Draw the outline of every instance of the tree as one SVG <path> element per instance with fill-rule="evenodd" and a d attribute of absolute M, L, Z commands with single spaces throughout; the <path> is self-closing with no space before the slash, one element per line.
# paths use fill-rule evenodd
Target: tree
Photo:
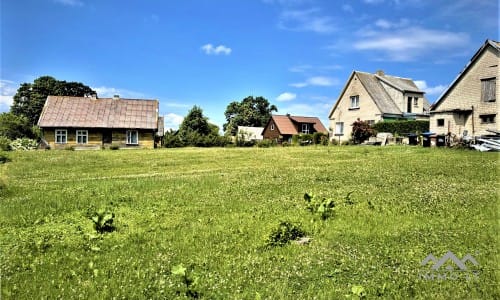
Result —
<path fill-rule="evenodd" d="M 181 124 L 179 128 L 179 134 L 183 137 L 191 133 L 197 133 L 203 136 L 207 135 L 212 131 L 209 125 L 208 120 L 204 115 L 203 117 L 203 112 L 201 108 L 195 105 L 188 113 Z"/>
<path fill-rule="evenodd" d="M 18 116 L 25 116 L 29 121 L 29 125 L 36 125 L 48 95 L 59 96 L 76 96 L 81 97 L 96 93 L 91 88 L 81 83 L 73 82 L 60 81 L 50 76 L 41 76 L 32 83 L 22 83 L 14 96 L 11 108 L 11 113 Z"/>
<path fill-rule="evenodd" d="M 11 140 L 15 140 L 17 138 L 35 138 L 37 134 L 33 131 L 28 119 L 24 116 L 18 116 L 11 113 L 0 113 L 0 136 L 3 136 Z"/>
<path fill-rule="evenodd" d="M 225 113 L 226 122 L 223 126 L 223 131 L 233 136 L 237 135 L 237 126 L 264 127 L 271 116 L 272 112 L 277 112 L 278 110 L 275 105 L 270 105 L 269 101 L 263 97 L 260 96 L 256 98 L 252 96 L 248 96 L 240 102 L 234 101 L 227 106 Z"/>

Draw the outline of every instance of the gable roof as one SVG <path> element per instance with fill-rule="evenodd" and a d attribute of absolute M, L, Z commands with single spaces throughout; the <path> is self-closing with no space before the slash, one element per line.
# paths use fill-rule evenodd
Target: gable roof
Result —
<path fill-rule="evenodd" d="M 312 124 L 315 131 L 318 132 L 328 132 L 324 126 L 321 122 L 317 117 L 292 116 L 288 115 L 272 115 L 270 121 L 273 120 L 278 130 L 281 134 L 290 135 L 298 134 L 299 132 L 295 124 L 303 123 Z"/>
<path fill-rule="evenodd" d="M 500 42 L 487 39 L 485 42 L 473 56 L 452 82 L 445 90 L 434 104 L 430 108 L 431 111 L 436 109 L 447 95 L 448 95 L 468 71 L 471 66 L 475 63 L 482 54 L 487 48 L 491 47 L 499 53 L 500 53 Z"/>
<path fill-rule="evenodd" d="M 152 100 L 137 99 L 105 98 L 76 97 L 66 96 L 48 96 L 38 122 L 38 126 L 43 127 L 65 127 L 88 128 L 113 128 L 158 129 L 158 100 Z"/>
<path fill-rule="evenodd" d="M 338 101 L 342 98 L 354 76 L 358 77 L 361 83 L 375 103 L 378 109 L 384 114 L 403 114 L 403 113 L 383 86 L 382 82 L 398 90 L 403 93 L 409 92 L 414 93 L 424 94 L 424 92 L 418 88 L 412 79 L 399 77 L 388 75 L 374 74 L 358 71 L 353 71 L 348 80 L 335 104 L 329 114 L 330 118 L 340 102 Z M 429 105 L 424 97 L 424 107 Z"/>

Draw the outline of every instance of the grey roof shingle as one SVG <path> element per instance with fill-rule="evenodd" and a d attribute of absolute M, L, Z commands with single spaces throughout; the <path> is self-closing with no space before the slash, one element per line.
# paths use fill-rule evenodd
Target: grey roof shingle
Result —
<path fill-rule="evenodd" d="M 387 92 L 382 86 L 379 81 L 380 76 L 363 72 L 356 71 L 355 73 L 357 74 L 359 79 L 379 109 L 382 113 L 393 114 L 402 114 L 401 110 L 400 110 Z"/>
<path fill-rule="evenodd" d="M 158 129 L 158 100 L 100 98 L 57 96 L 48 96 L 40 117 L 38 122 L 38 126 L 43 127 L 64 127 L 87 128 L 124 128 L 147 129 Z"/>

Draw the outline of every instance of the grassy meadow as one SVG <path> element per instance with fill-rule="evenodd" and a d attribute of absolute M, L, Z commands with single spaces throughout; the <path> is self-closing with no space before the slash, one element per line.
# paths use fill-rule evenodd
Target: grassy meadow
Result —
<path fill-rule="evenodd" d="M 177 298 L 236 299 L 499 299 L 499 248 L 498 154 L 461 150 L 412 147 L 316 147 L 307 147 L 128 150 L 6 152 L 11 161 L 0 165 L 0 279 L 1 299 L 173 299 Z M 290 222 L 301 228 L 312 240 L 303 246 L 295 243 L 272 247 L 266 242 L 281 222 Z M 470 253 L 479 264 L 466 263 L 468 270 L 459 270 L 450 261 L 436 272 L 431 270 L 432 263 L 422 266 L 421 261 L 431 253 L 438 259 L 450 250 L 460 259 Z M 305 192 L 320 198 L 333 199 L 335 206 L 330 217 L 324 221 L 306 209 Z M 100 233 L 95 230 L 91 218 L 101 209 L 114 214 L 113 231 Z"/>

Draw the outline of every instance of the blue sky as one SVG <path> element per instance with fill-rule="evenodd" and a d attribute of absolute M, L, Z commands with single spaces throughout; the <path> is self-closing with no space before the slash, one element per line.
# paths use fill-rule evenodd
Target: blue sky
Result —
<path fill-rule="evenodd" d="M 499 40 L 499 6 L 496 0 L 365 0 L 349 1 L 313 0 L 147 0 L 141 1 L 105 0 L 1 0 L 0 112 L 7 111 L 19 84 L 32 81 L 40 76 L 49 75 L 61 80 L 81 82 L 95 89 L 100 97 L 108 97 L 118 93 L 121 97 L 155 99 L 160 100 L 160 113 L 166 116 L 166 126 L 175 128 L 193 105 L 199 105 L 212 122 L 222 127 L 225 108 L 231 101 L 240 101 L 248 95 L 263 96 L 278 107 L 278 113 L 317 116 L 328 126 L 327 116 L 352 70 L 371 72 L 381 69 L 387 74 L 415 79 L 432 104 L 487 38 Z"/>

